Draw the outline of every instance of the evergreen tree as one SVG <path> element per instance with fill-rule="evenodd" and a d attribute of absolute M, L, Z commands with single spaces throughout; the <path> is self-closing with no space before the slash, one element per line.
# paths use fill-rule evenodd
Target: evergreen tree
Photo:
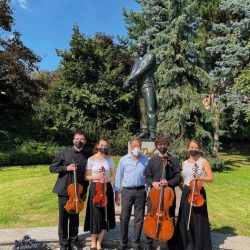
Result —
<path fill-rule="evenodd" d="M 158 62 L 158 68 L 156 74 L 158 81 L 158 99 L 159 104 L 158 127 L 158 131 L 170 137 L 172 141 L 171 152 L 181 159 L 185 159 L 185 154 L 187 141 L 191 138 L 195 138 L 199 139 L 203 142 L 205 154 L 208 156 L 213 154 L 213 135 L 216 129 L 214 123 L 214 117 L 207 111 L 202 103 L 204 93 L 207 93 L 211 88 L 214 85 L 209 76 L 199 65 L 199 46 L 195 41 L 196 36 L 199 25 L 199 17 L 196 10 L 197 6 L 196 2 L 190 1 L 171 1 L 152 0 L 148 1 L 138 1 L 142 8 L 140 15 L 145 19 L 146 28 L 144 33 L 144 37 L 151 46 L 157 56 Z M 135 37 L 134 34 L 131 38 Z M 134 30 L 140 30 L 139 28 Z"/>
<path fill-rule="evenodd" d="M 249 61 L 250 52 L 248 44 L 250 32 L 250 0 L 222 0 L 220 5 L 221 15 L 224 15 L 226 20 L 223 22 L 213 24 L 213 29 L 214 37 L 208 41 L 210 46 L 207 47 L 207 50 L 216 60 L 211 70 L 210 69 L 210 74 L 218 81 L 223 78 L 226 78 L 230 83 L 234 83 L 234 80 L 242 69 L 246 66 Z"/>
<path fill-rule="evenodd" d="M 235 84 L 239 75 L 242 71 L 249 64 L 250 58 L 249 40 L 250 30 L 250 1 L 248 0 L 231 1 L 227 0 L 222 0 L 219 7 L 221 15 L 224 19 L 219 22 L 214 22 L 212 29 L 212 33 L 208 41 L 208 45 L 206 49 L 210 56 L 210 64 L 208 69 L 211 76 L 218 84 L 217 90 L 213 91 L 217 96 L 217 104 L 221 107 L 218 111 L 221 115 L 219 116 L 221 129 L 225 130 L 227 136 L 229 135 L 239 137 L 246 138 L 243 125 L 245 116 L 248 108 L 243 94 L 233 87 Z M 223 82 L 223 88 L 218 83 Z M 248 71 L 243 71 L 243 74 Z"/>

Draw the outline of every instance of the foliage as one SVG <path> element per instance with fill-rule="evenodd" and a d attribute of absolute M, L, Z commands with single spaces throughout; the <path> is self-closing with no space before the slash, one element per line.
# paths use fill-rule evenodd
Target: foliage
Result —
<path fill-rule="evenodd" d="M 203 94 L 207 92 L 213 87 L 213 83 L 209 76 L 199 65 L 199 45 L 195 40 L 199 23 L 199 17 L 196 10 L 197 6 L 195 2 L 191 1 L 163 1 L 159 0 L 141 1 L 136 1 L 141 5 L 142 11 L 136 15 L 132 12 L 130 15 L 126 12 L 126 19 L 130 28 L 129 33 L 130 39 L 135 38 L 138 40 L 143 33 L 143 37 L 157 55 L 158 67 L 156 74 L 158 81 L 158 99 L 159 104 L 158 125 L 158 131 L 165 134 L 172 139 L 171 152 L 181 159 L 185 158 L 187 140 L 194 137 L 201 140 L 204 146 L 204 151 L 207 156 L 212 155 L 213 143 L 213 135 L 216 131 L 213 115 L 206 110 L 202 103 Z M 136 16 L 143 18 L 144 22 L 138 21 L 142 19 Z"/>
<path fill-rule="evenodd" d="M 41 59 L 36 55 L 27 47 L 22 42 L 20 33 L 12 30 L 14 23 L 13 13 L 11 8 L 9 0 L 2 0 L 0 3 L 0 105 L 1 109 L 0 118 L 0 137 L 4 136 L 3 141 L 1 140 L 0 149 L 12 147 L 19 143 L 19 139 L 24 136 L 30 137 L 32 133 L 32 128 L 37 127 L 32 120 L 33 111 L 32 110 L 31 105 L 39 96 L 41 91 L 44 86 L 42 82 L 37 80 L 34 80 L 31 75 L 33 71 L 38 70 L 36 65 Z"/>
<path fill-rule="evenodd" d="M 243 96 L 243 101 L 247 104 L 246 107 L 246 121 L 249 122 L 250 122 L 250 64 L 248 64 L 245 69 L 243 69 L 237 78 L 234 88 L 235 91 L 239 91 L 244 97 Z"/>
<path fill-rule="evenodd" d="M 22 165 L 41 164 L 50 163 L 55 156 L 60 150 L 62 147 L 57 146 L 55 143 L 48 142 L 26 141 L 18 147 L 15 149 L 10 150 L 12 151 L 0 151 L 0 165 Z"/>
<path fill-rule="evenodd" d="M 226 137 L 246 139 L 248 138 L 249 133 L 245 134 L 243 131 L 247 130 L 246 118 L 247 110 L 249 110 L 248 97 L 247 91 L 238 91 L 243 89 L 242 86 L 247 86 L 249 82 L 247 79 L 247 66 L 250 60 L 249 39 L 250 32 L 249 28 L 250 24 L 250 1 L 240 0 L 241 1 L 222 0 L 219 7 L 223 19 L 218 22 L 214 22 L 212 28 L 212 32 L 208 41 L 207 51 L 211 62 L 208 69 L 210 74 L 218 84 L 216 94 L 218 96 L 217 100 L 220 104 L 221 109 L 219 109 L 221 129 L 228 131 L 225 135 Z M 221 87 L 219 83 L 223 83 Z M 235 87 L 233 86 L 237 83 Z"/>
<path fill-rule="evenodd" d="M 0 92 L 1 100 L 0 105 L 4 107 L 10 105 L 19 105 L 26 106 L 33 101 L 35 97 L 39 94 L 40 86 L 39 82 L 35 81 L 30 77 L 30 73 L 36 69 L 36 63 L 39 62 L 40 58 L 34 54 L 31 50 L 22 43 L 21 38 L 21 34 L 17 31 L 7 34 L 12 31 L 12 26 L 14 22 L 12 15 L 12 11 L 9 6 L 9 1 L 3 0 L 5 1 L 1 1 L 0 8 L 0 27 L 5 33 L 1 31 L 0 42 Z M 3 37 L 3 33 L 4 34 L 8 35 L 8 37 Z"/>
<path fill-rule="evenodd" d="M 232 83 L 234 79 L 249 61 L 250 51 L 248 45 L 249 38 L 250 32 L 249 28 L 250 24 L 250 0 L 222 0 L 220 6 L 220 11 L 222 15 L 225 15 L 225 20 L 222 22 L 213 24 L 213 29 L 214 37 L 208 41 L 210 46 L 206 48 L 209 53 L 216 58 L 215 64 L 210 73 L 215 79 L 220 80 L 221 78 L 225 78 Z"/>
<path fill-rule="evenodd" d="M 54 128 L 57 130 L 66 129 L 72 132 L 80 130 L 83 131 L 94 141 L 104 134 L 111 138 L 115 139 L 114 144 L 119 145 L 121 139 L 116 136 L 118 134 L 126 137 L 123 149 L 119 148 L 117 152 L 125 151 L 127 141 L 138 125 L 138 121 L 134 98 L 134 90 L 129 91 L 121 89 L 125 78 L 128 74 L 132 63 L 130 54 L 120 45 L 116 45 L 111 37 L 98 32 L 93 38 L 87 38 L 80 32 L 78 27 L 74 25 L 72 38 L 70 42 L 70 49 L 66 51 L 57 50 L 58 55 L 62 58 L 59 69 L 54 73 L 49 76 L 44 72 L 37 77 L 46 78 L 48 88 L 38 103 L 34 105 L 37 114 L 36 119 L 43 124 L 44 128 Z"/>

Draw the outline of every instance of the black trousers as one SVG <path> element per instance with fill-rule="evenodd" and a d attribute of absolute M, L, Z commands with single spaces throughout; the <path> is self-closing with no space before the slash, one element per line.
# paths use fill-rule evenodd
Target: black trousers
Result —
<path fill-rule="evenodd" d="M 68 197 L 58 195 L 59 218 L 58 234 L 59 238 L 59 242 L 61 246 L 76 245 L 78 238 L 79 216 L 79 214 L 70 214 L 66 211 L 64 207 L 67 202 L 68 198 Z"/>
<path fill-rule="evenodd" d="M 140 240 L 142 229 L 144 218 L 145 207 L 146 195 L 146 191 L 144 186 L 140 186 L 142 187 L 132 188 L 123 188 L 121 194 L 121 206 L 122 206 L 120 219 L 121 229 L 121 247 L 125 247 L 128 243 L 128 229 L 132 208 L 134 204 L 134 213 L 135 217 L 134 222 L 134 230 L 133 245 L 137 248 L 140 244 Z"/>

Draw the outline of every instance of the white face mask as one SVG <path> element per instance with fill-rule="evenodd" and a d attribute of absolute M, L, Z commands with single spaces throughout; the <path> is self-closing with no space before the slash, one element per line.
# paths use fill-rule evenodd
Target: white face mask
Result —
<path fill-rule="evenodd" d="M 135 148 L 131 151 L 134 156 L 138 157 L 141 151 L 140 148 L 137 147 Z"/>

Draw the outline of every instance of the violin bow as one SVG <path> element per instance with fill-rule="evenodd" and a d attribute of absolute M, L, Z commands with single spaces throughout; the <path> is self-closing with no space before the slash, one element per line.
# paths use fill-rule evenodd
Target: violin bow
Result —
<path fill-rule="evenodd" d="M 78 197 L 77 190 L 76 175 L 76 170 L 75 170 L 77 165 L 76 165 L 74 160 L 72 160 L 72 161 L 75 166 L 75 168 L 73 172 L 74 174 L 74 185 L 75 197 L 76 209 L 76 213 L 78 213 Z"/>
<path fill-rule="evenodd" d="M 105 216 L 106 228 L 107 232 L 109 228 L 109 224 L 107 216 L 107 203 L 105 207 L 104 206 Z M 107 189 L 106 182 L 106 175 L 104 178 L 104 184 L 103 182 L 104 186 L 106 186 Z M 101 168 L 104 173 L 105 173 L 105 168 L 102 166 Z M 105 191 L 105 188 L 104 189 Z"/>
<path fill-rule="evenodd" d="M 193 185 L 192 193 L 190 206 L 189 213 L 188 221 L 187 226 L 187 232 L 189 230 L 190 222 L 192 207 L 194 193 L 195 185 Z M 197 166 L 196 161 L 194 165 L 195 167 L 195 173 L 197 173 Z"/>

